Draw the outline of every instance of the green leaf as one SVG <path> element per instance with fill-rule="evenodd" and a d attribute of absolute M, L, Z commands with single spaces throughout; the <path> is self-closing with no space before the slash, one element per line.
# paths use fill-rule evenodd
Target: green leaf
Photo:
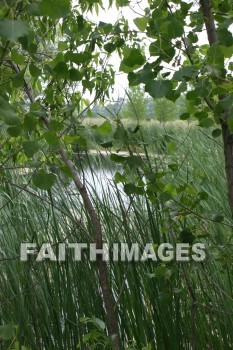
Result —
<path fill-rule="evenodd" d="M 50 130 L 55 131 L 55 132 L 63 130 L 64 125 L 62 125 L 64 124 L 55 120 L 51 120 L 49 124 L 49 126 Z"/>
<path fill-rule="evenodd" d="M 71 68 L 69 71 L 69 79 L 72 81 L 81 81 L 83 76 L 80 72 L 80 71 L 74 68 Z"/>
<path fill-rule="evenodd" d="M 69 61 L 73 62 L 78 65 L 85 63 L 91 59 L 92 57 L 91 53 L 87 52 L 78 53 L 74 53 L 70 51 L 65 54 L 65 58 L 68 62 Z"/>
<path fill-rule="evenodd" d="M 81 32 L 84 28 L 84 19 L 82 15 L 78 15 L 76 19 L 78 27 L 78 32 Z"/>
<path fill-rule="evenodd" d="M 46 112 L 46 110 L 41 106 L 39 102 L 32 102 L 30 105 L 30 115 L 35 116 L 39 118 L 47 117 Z"/>
<path fill-rule="evenodd" d="M 149 18 L 145 17 L 138 17 L 140 18 L 135 18 L 134 21 L 135 24 L 140 31 L 144 32 L 146 30 L 148 22 L 149 22 Z"/>
<path fill-rule="evenodd" d="M 40 14 L 44 16 L 48 16 L 54 19 L 66 17 L 70 11 L 70 9 L 71 1 L 69 0 L 42 0 L 39 4 L 39 8 Z"/>
<path fill-rule="evenodd" d="M 115 51 L 116 47 L 116 45 L 112 43 L 108 43 L 104 45 L 104 48 L 106 52 L 111 53 L 114 51 Z"/>
<path fill-rule="evenodd" d="M 185 77 L 192 78 L 196 76 L 197 76 L 197 70 L 196 72 L 195 67 L 191 66 L 187 66 L 180 68 L 178 71 L 177 70 L 173 76 L 173 79 L 176 80 L 181 80 Z"/>
<path fill-rule="evenodd" d="M 87 89 L 92 93 L 93 90 L 95 86 L 95 81 L 93 80 L 82 80 L 82 84 L 85 91 Z"/>
<path fill-rule="evenodd" d="M 40 147 L 39 143 L 35 141 L 25 141 L 24 143 L 23 141 L 23 146 L 24 152 L 28 158 L 32 158 L 34 155 L 35 154 L 39 151 Z"/>
<path fill-rule="evenodd" d="M 121 156 L 117 154 L 112 153 L 110 156 L 110 160 L 114 161 L 116 163 L 124 163 L 125 161 L 125 157 Z"/>
<path fill-rule="evenodd" d="M 21 134 L 22 130 L 20 126 L 11 126 L 13 127 L 9 127 L 7 130 L 8 134 L 12 137 L 17 137 Z"/>
<path fill-rule="evenodd" d="M 60 169 L 64 174 L 71 178 L 73 177 L 72 172 L 68 166 L 61 166 Z"/>
<path fill-rule="evenodd" d="M 1 116 L 5 123 L 9 125 L 16 126 L 14 125 L 19 125 L 21 122 L 19 118 L 15 113 L 15 112 L 10 110 L 6 110 L 6 111 L 1 112 Z"/>
<path fill-rule="evenodd" d="M 125 44 L 125 40 L 119 36 L 115 42 L 116 47 L 121 47 Z"/>
<path fill-rule="evenodd" d="M 212 221 L 213 220 L 217 222 L 222 222 L 224 219 L 224 213 L 220 212 L 215 213 L 212 217 Z"/>
<path fill-rule="evenodd" d="M 128 136 L 127 132 L 123 126 L 118 124 L 115 133 L 114 131 L 114 136 L 113 136 L 115 140 L 118 140 L 124 143 L 125 142 L 128 140 Z"/>
<path fill-rule="evenodd" d="M 138 194 L 138 195 L 142 195 L 144 193 L 144 189 L 141 187 L 133 185 L 135 184 L 129 183 L 131 184 L 125 184 L 124 186 L 124 190 L 127 195 Z"/>
<path fill-rule="evenodd" d="M 28 4 L 26 4 L 25 8 L 24 8 L 27 14 L 29 14 L 31 16 L 40 16 L 40 13 L 38 3 L 32 2 L 34 3 Z"/>
<path fill-rule="evenodd" d="M 63 108 L 62 106 L 62 111 L 66 113 L 72 113 L 75 109 L 77 106 L 77 104 L 66 104 L 66 106 L 65 104 Z"/>
<path fill-rule="evenodd" d="M 169 183 L 164 187 L 164 191 L 171 195 L 176 195 L 177 193 L 176 189 L 173 183 Z"/>
<path fill-rule="evenodd" d="M 141 84 L 139 83 L 143 83 L 145 84 L 149 81 L 153 80 L 154 78 L 154 74 L 152 70 L 151 65 L 148 63 L 146 63 L 143 68 L 135 73 L 136 72 L 129 72 L 128 77 L 129 85 L 131 86 Z"/>
<path fill-rule="evenodd" d="M 68 144 L 75 144 L 77 140 L 77 135 L 64 135 L 63 138 L 64 142 Z"/>
<path fill-rule="evenodd" d="M 40 76 L 42 72 L 41 71 L 38 67 L 36 67 L 34 63 L 31 63 L 29 66 L 29 70 L 31 75 L 36 78 Z"/>
<path fill-rule="evenodd" d="M 217 37 L 220 45 L 225 45 L 223 46 L 229 47 L 233 46 L 233 37 L 231 32 L 229 32 L 227 28 L 222 28 L 224 29 L 219 29 L 217 33 Z"/>
<path fill-rule="evenodd" d="M 18 73 L 17 73 L 14 75 L 13 75 L 12 79 L 14 87 L 18 88 L 22 86 L 24 83 L 24 79 L 25 69 L 23 69 L 23 70 Z"/>
<path fill-rule="evenodd" d="M 207 53 L 207 60 L 208 64 L 212 65 L 216 65 L 220 67 L 220 68 L 224 68 L 224 56 L 219 46 L 220 45 L 214 44 L 210 46 Z"/>
<path fill-rule="evenodd" d="M 180 21 L 174 18 L 173 18 L 169 21 L 168 28 L 168 32 L 169 38 L 173 39 L 179 37 L 181 37 L 184 33 L 184 27 Z"/>
<path fill-rule="evenodd" d="M 174 163 L 173 164 L 169 164 L 168 167 L 174 172 L 178 170 L 179 168 L 178 164 Z"/>
<path fill-rule="evenodd" d="M 56 176 L 52 173 L 46 173 L 43 171 L 35 174 L 33 174 L 32 179 L 33 184 L 37 187 L 43 190 L 49 190 L 54 184 L 56 180 Z"/>
<path fill-rule="evenodd" d="M 14 111 L 10 109 L 2 109 L 0 106 L 0 118 L 4 120 L 5 123 L 12 126 L 16 126 L 20 124 L 21 122 L 21 121 Z"/>
<path fill-rule="evenodd" d="M 220 48 L 225 58 L 231 58 L 233 54 L 233 45 L 232 45 L 228 47 L 226 46 L 220 46 Z"/>
<path fill-rule="evenodd" d="M 186 189 L 185 187 L 185 191 L 189 194 L 194 195 L 196 195 L 197 191 L 196 191 L 195 187 L 191 186 L 193 185 L 187 184 Z"/>
<path fill-rule="evenodd" d="M 0 20 L 0 37 L 2 37 L 2 39 L 12 41 L 16 41 L 20 38 L 28 35 L 30 31 L 29 25 L 19 20 L 14 20 L 2 19 L 4 20 Z"/>
<path fill-rule="evenodd" d="M 186 120 L 190 118 L 190 114 L 186 112 L 187 113 L 183 113 L 180 115 L 180 119 L 182 120 Z"/>
<path fill-rule="evenodd" d="M 55 132 L 49 131 L 47 133 L 46 131 L 43 135 L 46 141 L 49 145 L 54 146 L 58 145 L 60 141 L 58 137 Z"/>
<path fill-rule="evenodd" d="M 176 143 L 174 141 L 170 141 L 167 143 L 167 147 L 169 154 L 174 154 L 175 151 L 177 147 Z"/>
<path fill-rule="evenodd" d="M 58 50 L 60 51 L 64 51 L 68 49 L 68 42 L 64 41 L 59 41 L 58 46 Z"/>
<path fill-rule="evenodd" d="M 128 6 L 129 2 L 129 0 L 116 0 L 117 5 L 120 7 Z"/>
<path fill-rule="evenodd" d="M 141 157 L 139 156 L 130 156 L 125 158 L 126 162 L 129 166 L 131 169 L 135 169 L 139 167 L 143 164 L 143 161 Z"/>
<path fill-rule="evenodd" d="M 15 333 L 15 326 L 12 324 L 7 324 L 9 325 L 0 326 L 0 338 L 2 338 L 4 340 L 9 340 L 14 337 Z"/>
<path fill-rule="evenodd" d="M 161 40 L 158 40 L 154 42 L 149 46 L 149 49 L 151 56 L 157 56 L 162 60 L 166 62 L 170 62 L 174 56 L 176 52 L 174 47 L 172 46 L 170 42 Z"/>
<path fill-rule="evenodd" d="M 214 121 L 212 119 L 208 118 L 205 118 L 201 119 L 201 120 L 199 124 L 199 126 L 206 128 L 208 128 L 214 125 Z"/>
<path fill-rule="evenodd" d="M 97 132 L 102 135 L 106 135 L 110 133 L 111 133 L 112 129 L 111 123 L 109 121 L 105 121 L 104 123 L 96 128 Z"/>
<path fill-rule="evenodd" d="M 98 28 L 98 29 L 102 29 L 105 34 L 109 34 L 111 31 L 113 27 L 111 23 L 107 23 L 103 22 L 100 21 Z"/>
<path fill-rule="evenodd" d="M 58 52 L 55 57 L 53 61 L 52 62 L 52 67 L 54 68 L 59 62 L 63 62 L 65 61 L 65 57 L 63 53 L 62 52 Z"/>
<path fill-rule="evenodd" d="M 146 59 L 144 55 L 142 53 L 140 49 L 132 48 L 125 48 L 124 54 L 124 58 L 121 63 L 120 68 L 120 70 L 127 73 L 134 70 L 138 68 L 145 63 Z"/>
<path fill-rule="evenodd" d="M 66 78 L 68 74 L 68 68 L 65 62 L 60 62 L 53 68 L 53 72 L 55 72 L 55 73 L 58 78 Z"/>
<path fill-rule="evenodd" d="M 184 229 L 180 232 L 179 239 L 182 243 L 188 243 L 192 244 L 194 241 L 196 237 L 194 236 L 189 228 L 186 228 Z"/>
<path fill-rule="evenodd" d="M 233 102 L 233 94 L 231 94 L 229 93 L 225 98 L 220 101 L 222 102 L 220 102 L 222 107 L 225 108 L 232 108 Z"/>
<path fill-rule="evenodd" d="M 196 117 L 199 121 L 203 121 L 201 120 L 208 118 L 208 112 L 206 111 L 198 111 L 200 112 L 196 112 L 194 116 L 195 116 L 195 119 Z"/>
<path fill-rule="evenodd" d="M 122 183 L 127 181 L 128 180 L 124 177 L 126 176 L 124 176 L 118 172 L 117 171 L 114 177 L 114 181 L 117 185 L 117 183 Z"/>
<path fill-rule="evenodd" d="M 156 80 L 158 81 L 154 81 L 148 82 L 145 86 L 145 91 L 149 93 L 153 98 L 159 98 L 164 97 L 172 90 L 173 86 L 171 81 L 163 80 Z"/>
<path fill-rule="evenodd" d="M 25 61 L 25 56 L 22 55 L 17 52 L 17 50 L 13 49 L 11 53 L 11 57 L 14 63 L 18 64 L 19 65 L 23 65 Z"/>
<path fill-rule="evenodd" d="M 209 196 L 207 192 L 203 191 L 199 191 L 201 192 L 198 192 L 198 196 L 200 199 L 201 200 L 208 200 Z"/>
<path fill-rule="evenodd" d="M 33 116 L 29 114 L 28 114 L 24 117 L 23 126 L 24 130 L 29 131 L 29 132 L 35 130 L 36 128 L 36 118 Z"/>
<path fill-rule="evenodd" d="M 215 138 L 219 137 L 222 133 L 221 129 L 216 129 L 212 131 L 212 136 Z M 232 132 L 233 130 L 233 122 L 232 124 L 232 130 L 230 129 Z"/>
<path fill-rule="evenodd" d="M 93 322 L 99 329 L 104 330 L 106 327 L 105 323 L 100 319 L 95 317 L 92 317 Z"/>
<path fill-rule="evenodd" d="M 86 148 L 87 146 L 87 142 L 85 138 L 86 137 L 84 137 L 80 135 L 76 135 L 75 141 L 74 144 L 75 145 L 79 146 L 81 148 Z"/>
<path fill-rule="evenodd" d="M 111 148 L 113 146 L 113 142 L 111 141 L 107 142 L 106 142 L 99 144 L 104 148 Z"/>

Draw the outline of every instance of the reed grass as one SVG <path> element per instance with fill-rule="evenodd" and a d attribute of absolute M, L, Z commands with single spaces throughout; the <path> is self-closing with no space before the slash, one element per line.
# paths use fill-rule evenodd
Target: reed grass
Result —
<path fill-rule="evenodd" d="M 231 236 L 231 228 L 222 224 L 200 219 L 199 214 L 208 217 L 214 212 L 224 211 L 226 224 L 231 222 L 230 213 L 227 205 L 226 190 L 221 141 L 210 140 L 211 133 L 207 132 L 207 137 L 194 125 L 171 123 L 164 126 L 151 122 L 142 126 L 145 143 L 150 140 L 150 145 L 145 147 L 151 157 L 145 161 L 146 166 L 166 172 L 170 164 L 177 163 L 179 168 L 174 174 L 170 172 L 166 174 L 165 181 L 173 183 L 175 188 L 183 184 L 190 185 L 193 190 L 206 192 L 208 197 L 187 220 L 189 225 L 195 226 L 200 238 L 208 247 L 208 257 L 203 263 L 157 262 L 109 262 L 108 267 L 111 286 L 113 292 L 124 349 L 157 349 L 162 350 L 175 349 L 231 349 L 233 342 L 233 308 L 232 267 L 229 263 L 229 257 L 232 253 Z M 31 173 L 23 174 L 13 170 L 5 173 L 1 185 L 1 215 L 0 238 L 1 253 L 0 260 L 1 267 L 0 284 L 0 324 L 13 324 L 18 326 L 16 337 L 20 348 L 45 350 L 95 349 L 111 349 L 111 342 L 107 341 L 107 332 L 100 327 L 99 319 L 104 321 L 105 313 L 95 263 L 89 261 L 88 256 L 81 262 L 75 262 L 71 253 L 65 262 L 59 262 L 25 263 L 19 261 L 19 248 L 21 242 L 34 242 L 39 245 L 48 241 L 55 247 L 60 242 L 90 242 L 92 238 L 92 227 L 79 195 L 73 185 L 58 173 L 57 184 L 50 193 L 36 190 L 30 182 Z M 182 227 L 177 220 L 174 225 L 170 214 L 166 209 L 166 200 L 151 202 L 147 196 L 134 195 L 130 198 L 124 194 L 122 186 L 114 184 L 112 176 L 119 168 L 100 154 L 98 157 L 86 157 L 80 170 L 86 174 L 86 183 L 91 197 L 102 223 L 104 239 L 108 243 L 125 242 L 139 242 L 142 246 L 149 241 L 158 244 L 167 241 L 175 242 Z M 165 132 L 177 142 L 177 148 L 175 154 L 168 154 L 162 143 Z M 0 350 L 11 349 L 12 339 L 8 341 L 0 340 Z M 152 155 L 163 154 L 160 158 Z M 176 200 L 182 200 L 178 194 Z"/>

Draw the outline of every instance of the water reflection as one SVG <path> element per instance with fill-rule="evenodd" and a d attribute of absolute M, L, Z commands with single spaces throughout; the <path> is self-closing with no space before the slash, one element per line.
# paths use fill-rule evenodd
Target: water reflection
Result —
<path fill-rule="evenodd" d="M 85 184 L 93 197 L 97 195 L 99 199 L 103 200 L 104 198 L 112 196 L 116 199 L 117 197 L 117 191 L 125 201 L 126 200 L 126 196 L 123 190 L 123 185 L 121 184 L 116 185 L 113 180 L 116 172 L 122 170 L 122 166 L 117 164 L 110 160 L 108 155 L 97 154 L 97 155 L 85 155 L 76 156 L 76 163 L 79 170 L 82 175 L 82 179 Z"/>

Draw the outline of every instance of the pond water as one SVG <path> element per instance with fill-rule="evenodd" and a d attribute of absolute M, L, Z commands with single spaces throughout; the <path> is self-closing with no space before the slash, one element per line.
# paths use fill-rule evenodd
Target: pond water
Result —
<path fill-rule="evenodd" d="M 85 159 L 83 158 L 80 166 L 80 162 L 76 162 L 82 175 L 82 180 L 85 184 L 92 194 L 97 195 L 102 201 L 106 196 L 111 196 L 116 197 L 117 188 L 122 197 L 126 200 L 126 195 L 123 190 L 123 185 L 121 184 L 116 185 L 114 182 L 114 176 L 117 171 L 120 172 L 122 169 L 121 165 L 118 165 L 111 161 L 108 156 L 98 155 L 92 155 Z"/>

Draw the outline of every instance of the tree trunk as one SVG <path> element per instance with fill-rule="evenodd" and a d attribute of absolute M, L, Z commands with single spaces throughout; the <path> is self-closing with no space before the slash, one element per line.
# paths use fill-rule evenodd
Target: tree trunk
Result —
<path fill-rule="evenodd" d="M 108 270 L 107 266 L 106 261 L 103 260 L 102 256 L 98 256 L 97 262 L 97 266 L 99 274 L 99 280 L 103 298 L 103 302 L 106 312 L 106 323 L 109 336 L 113 339 L 114 350 L 121 350 L 121 344 L 119 330 L 115 308 L 115 304 L 108 276 Z M 64 163 L 71 171 L 74 183 L 81 196 L 90 218 L 93 228 L 94 236 L 94 240 L 96 244 L 96 249 L 101 249 L 103 244 L 101 223 L 99 218 L 90 198 L 85 186 L 81 180 L 74 164 L 68 157 L 64 148 L 60 147 L 58 151 L 59 154 Z M 31 102 L 36 102 L 30 85 L 24 80 L 24 89 L 28 97 Z M 20 71 L 16 64 L 12 61 L 9 62 L 13 70 L 17 73 L 21 72 Z M 43 120 L 45 126 L 49 131 L 49 122 L 45 117 Z M 0 60 L 0 66 L 1 64 L 1 58 Z"/>
<path fill-rule="evenodd" d="M 227 122 L 228 114 L 226 110 L 223 110 L 220 116 L 220 120 L 223 140 L 225 161 L 225 168 L 227 183 L 228 198 L 229 204 L 231 211 L 233 217 L 233 136 L 228 126 Z M 200 0 L 200 3 L 203 16 L 208 38 L 209 44 L 210 45 L 217 43 L 217 36 L 215 24 L 211 4 L 212 4 L 211 0 Z M 219 95 L 219 101 L 227 96 L 226 95 Z"/>
<path fill-rule="evenodd" d="M 233 217 L 233 136 L 227 125 L 226 120 L 221 119 L 221 123 L 223 140 L 224 145 L 225 165 L 226 176 L 227 180 L 228 194 L 228 198 L 231 211 Z"/>

